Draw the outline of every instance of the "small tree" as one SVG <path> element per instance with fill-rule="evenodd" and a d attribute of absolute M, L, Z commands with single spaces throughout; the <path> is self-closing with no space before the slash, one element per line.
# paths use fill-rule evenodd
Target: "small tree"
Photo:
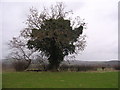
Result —
<path fill-rule="evenodd" d="M 49 65 L 48 69 L 51 70 L 57 70 L 60 64 L 64 59 L 64 57 L 69 55 L 70 54 L 77 53 L 77 50 L 81 50 L 82 51 L 86 45 L 85 36 L 82 36 L 83 31 L 85 24 L 85 23 L 81 21 L 79 17 L 75 18 L 75 20 L 71 21 L 73 20 L 69 17 L 67 16 L 71 13 L 70 11 L 66 12 L 64 11 L 64 7 L 63 3 L 57 3 L 54 7 L 52 4 L 50 11 L 44 8 L 44 10 L 40 13 L 36 10 L 38 9 L 31 8 L 30 11 L 30 15 L 28 15 L 27 22 L 26 21 L 27 26 L 21 33 L 22 36 L 28 40 L 27 43 L 28 48 L 31 50 L 33 49 L 43 53 L 47 58 L 48 56 Z"/>
<path fill-rule="evenodd" d="M 8 44 L 10 49 L 11 49 L 11 50 L 8 56 L 6 57 L 10 60 L 13 60 L 10 62 L 12 62 L 14 67 L 16 70 L 17 71 L 22 71 L 26 69 L 30 66 L 32 60 L 33 60 L 38 57 L 41 57 L 41 59 L 43 55 L 38 52 L 35 50 L 34 49 L 30 50 L 28 49 L 26 43 L 27 45 L 27 40 L 23 37 L 20 35 L 19 37 L 15 37 L 11 40 L 10 41 Z"/>

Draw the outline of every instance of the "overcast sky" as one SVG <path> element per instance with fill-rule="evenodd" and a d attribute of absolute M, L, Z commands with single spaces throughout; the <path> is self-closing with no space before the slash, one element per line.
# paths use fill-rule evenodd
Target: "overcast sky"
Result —
<path fill-rule="evenodd" d="M 85 21 L 87 24 L 87 29 L 84 30 L 84 34 L 88 35 L 87 36 L 87 46 L 83 53 L 77 55 L 76 58 L 78 60 L 102 60 L 114 60 L 118 59 L 118 2 L 119 0 L 40 0 L 26 0 L 28 2 L 24 2 L 26 1 L 24 0 L 1 0 L 0 5 L 1 12 L 0 13 L 0 36 L 2 37 L 0 40 L 0 44 L 1 42 L 0 48 L 1 52 L 0 53 L 1 57 L 0 58 L 5 58 L 5 57 L 8 53 L 8 49 L 7 44 L 10 39 L 15 36 L 18 36 L 21 30 L 24 28 L 25 24 L 24 22 L 25 22 L 29 13 L 29 8 L 33 6 L 34 7 L 38 9 L 40 12 L 43 8 L 43 6 L 48 7 L 52 4 L 54 4 L 59 1 L 61 2 L 62 1 L 66 6 L 66 10 L 73 10 L 74 14 L 74 16 L 79 16 L 83 19 L 85 19 Z"/>

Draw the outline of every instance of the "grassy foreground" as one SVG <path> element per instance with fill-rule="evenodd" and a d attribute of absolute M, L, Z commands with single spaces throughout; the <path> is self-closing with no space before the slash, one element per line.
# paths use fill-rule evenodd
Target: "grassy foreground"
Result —
<path fill-rule="evenodd" d="M 117 88 L 118 86 L 118 72 L 8 72 L 4 72 L 2 78 L 3 78 L 2 87 L 5 88 Z"/>

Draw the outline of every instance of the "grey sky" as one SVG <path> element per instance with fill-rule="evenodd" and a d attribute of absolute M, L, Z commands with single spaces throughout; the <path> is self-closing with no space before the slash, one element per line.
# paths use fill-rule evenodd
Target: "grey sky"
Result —
<path fill-rule="evenodd" d="M 116 0 L 63 0 L 66 6 L 66 10 L 73 10 L 74 14 L 74 16 L 79 16 L 83 19 L 85 19 L 85 22 L 89 24 L 87 24 L 87 28 L 84 32 L 87 36 L 87 46 L 84 52 L 81 53 L 76 56 L 76 59 L 83 60 L 109 60 L 118 59 L 118 1 Z M 2 29 L 0 29 L 1 30 L 0 36 L 2 36 L 2 40 L 0 40 L 0 43 L 2 43 L 2 45 L 0 45 L 0 49 L 2 52 L 1 54 L 0 52 L 1 57 L 0 58 L 4 58 L 8 53 L 8 49 L 6 44 L 13 36 L 17 36 L 19 35 L 19 31 L 23 29 L 25 25 L 23 22 L 26 20 L 27 16 L 29 13 L 29 8 L 33 6 L 34 7 L 35 7 L 41 11 L 43 7 L 43 6 L 48 7 L 52 4 L 53 4 L 57 1 L 63 1 L 61 0 L 47 0 L 39 1 L 41 0 L 36 0 L 36 3 L 32 1 L 34 0 L 29 0 L 26 2 L 23 1 L 25 0 L 21 0 L 24 2 L 14 1 L 16 0 L 10 0 L 8 3 L 8 0 L 2 0 L 0 3 L 0 9 L 2 9 L 2 12 L 0 12 L 0 19 L 2 19 L 2 21 L 0 23 L 2 25 Z"/>

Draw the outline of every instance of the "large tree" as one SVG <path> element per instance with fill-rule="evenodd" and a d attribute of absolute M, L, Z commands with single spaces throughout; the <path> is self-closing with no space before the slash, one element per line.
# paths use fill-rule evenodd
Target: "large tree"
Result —
<path fill-rule="evenodd" d="M 38 12 L 38 10 L 34 8 L 31 8 L 30 10 L 30 14 L 28 15 L 27 22 L 26 21 L 27 26 L 21 33 L 21 35 L 25 37 L 28 40 L 27 45 L 29 49 L 34 49 L 39 51 L 40 52 L 44 53 L 45 56 L 48 57 L 49 65 L 48 69 L 51 70 L 57 70 L 60 64 L 64 59 L 64 57 L 69 55 L 70 54 L 76 53 L 76 50 L 84 50 L 85 45 L 86 45 L 85 37 L 86 36 L 82 35 L 85 24 L 84 21 L 83 23 L 79 17 L 77 17 L 73 20 L 69 17 L 69 13 L 70 15 L 71 11 L 66 12 L 64 9 L 64 4 L 62 3 L 57 3 L 57 4 L 53 6 L 53 4 L 50 9 L 51 10 L 49 10 L 45 8 L 44 9 L 42 12 Z"/>

